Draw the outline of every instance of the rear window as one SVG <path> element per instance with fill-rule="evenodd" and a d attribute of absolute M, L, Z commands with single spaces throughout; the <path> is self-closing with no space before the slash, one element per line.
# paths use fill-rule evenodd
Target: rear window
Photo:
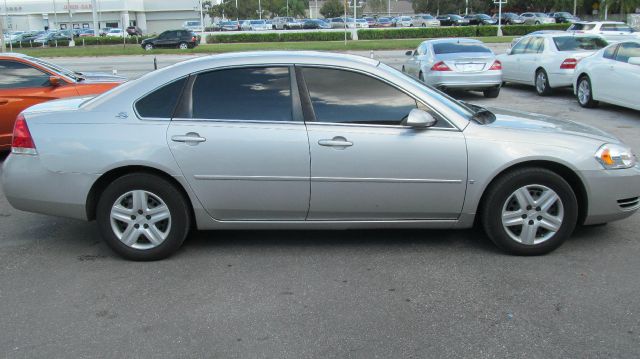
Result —
<path fill-rule="evenodd" d="M 605 40 L 599 37 L 584 37 L 564 36 L 561 37 L 554 37 L 553 40 L 556 46 L 559 51 L 568 51 L 591 50 L 598 50 L 604 48 L 609 44 Z"/>
<path fill-rule="evenodd" d="M 140 116 L 146 118 L 162 118 L 169 119 L 173 117 L 174 111 L 187 78 L 183 78 L 164 86 L 154 91 L 143 98 L 136 102 L 135 107 Z"/>
<path fill-rule="evenodd" d="M 625 24 L 603 24 L 601 28 L 602 31 L 612 31 L 627 32 L 631 33 L 633 31 L 630 26 L 629 26 Z"/>
<path fill-rule="evenodd" d="M 587 24 L 575 23 L 568 28 L 568 31 L 573 31 L 571 30 L 578 31 L 587 31 L 591 30 L 595 28 L 595 24 Z"/>
<path fill-rule="evenodd" d="M 259 20 L 255 20 L 250 22 L 252 24 L 263 24 L 266 22 Z"/>
<path fill-rule="evenodd" d="M 490 49 L 478 43 L 437 43 L 433 45 L 434 53 L 437 54 L 466 53 L 491 53 Z"/>

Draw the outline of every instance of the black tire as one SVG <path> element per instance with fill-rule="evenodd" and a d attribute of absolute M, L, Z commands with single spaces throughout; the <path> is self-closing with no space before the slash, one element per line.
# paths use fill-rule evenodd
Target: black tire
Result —
<path fill-rule="evenodd" d="M 586 75 L 582 75 L 578 80 L 576 88 L 576 98 L 580 106 L 586 108 L 594 108 L 598 106 L 599 102 L 593 99 L 593 93 L 590 78 Z M 585 100 L 581 100 L 581 92 L 584 91 L 587 98 Z M 581 86 L 586 86 L 586 88 L 582 89 Z"/>
<path fill-rule="evenodd" d="M 570 185 L 558 174 L 543 168 L 522 168 L 507 173 L 498 178 L 487 190 L 484 196 L 484 202 L 480 204 L 481 208 L 480 219 L 485 231 L 491 240 L 500 248 L 509 253 L 517 255 L 540 255 L 548 253 L 560 246 L 572 233 L 576 225 L 578 216 L 578 206 L 576 197 Z M 554 191 L 560 199 L 564 210 L 562 222 L 558 230 L 549 238 L 537 244 L 524 244 L 514 240 L 503 226 L 502 221 L 503 207 L 516 190 L 530 185 L 542 185 Z M 529 225 L 540 218 L 529 217 Z"/>
<path fill-rule="evenodd" d="M 544 69 L 538 69 L 535 74 L 534 82 L 534 86 L 538 95 L 541 96 L 545 96 L 552 95 L 553 91 L 549 84 L 548 75 Z M 540 81 L 541 82 L 541 86 L 537 83 Z"/>
<path fill-rule="evenodd" d="M 500 92 L 500 88 L 493 88 L 491 89 L 487 89 L 483 91 L 483 94 L 485 98 L 496 98 L 498 97 Z"/>
<path fill-rule="evenodd" d="M 422 72 L 423 71 L 420 71 L 418 77 L 420 81 L 424 82 L 424 76 Z"/>
<path fill-rule="evenodd" d="M 172 183 L 155 175 L 144 173 L 133 173 L 122 176 L 111 183 L 101 194 L 97 205 L 96 214 L 97 223 L 102 236 L 111 249 L 124 258 L 137 261 L 150 261 L 163 259 L 175 253 L 181 246 L 189 232 L 191 223 L 190 207 L 183 195 Z M 129 191 L 141 190 L 149 192 L 163 200 L 170 212 L 170 226 L 167 233 L 166 239 L 156 246 L 148 249 L 133 248 L 120 241 L 112 228 L 111 219 L 111 210 L 117 200 Z M 140 235 L 136 242 L 142 241 L 144 236 Z"/>

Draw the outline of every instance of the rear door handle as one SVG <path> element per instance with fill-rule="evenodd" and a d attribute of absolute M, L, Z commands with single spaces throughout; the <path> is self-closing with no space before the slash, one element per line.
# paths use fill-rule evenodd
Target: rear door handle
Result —
<path fill-rule="evenodd" d="M 349 141 L 348 142 L 346 138 L 339 136 L 337 136 L 332 139 L 322 139 L 318 141 L 318 144 L 322 146 L 331 147 L 343 147 L 341 148 L 349 147 L 353 145 L 353 143 Z"/>
<path fill-rule="evenodd" d="M 8 104 L 9 100 L 5 99 L 0 99 L 0 105 L 3 105 Z"/>
<path fill-rule="evenodd" d="M 175 142 L 194 143 L 194 144 L 207 141 L 206 140 L 206 138 L 202 137 L 197 133 L 196 133 L 191 132 L 184 135 L 175 135 L 171 137 L 171 140 Z"/>

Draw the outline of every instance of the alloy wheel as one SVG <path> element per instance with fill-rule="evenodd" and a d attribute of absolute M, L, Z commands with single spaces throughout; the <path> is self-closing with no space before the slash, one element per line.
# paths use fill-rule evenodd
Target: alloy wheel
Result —
<path fill-rule="evenodd" d="M 591 95 L 591 91 L 589 82 L 586 78 L 582 78 L 579 84 L 577 91 L 578 99 L 582 105 L 587 105 L 589 102 Z"/>
<path fill-rule="evenodd" d="M 182 50 L 186 50 L 188 47 L 189 46 L 185 43 L 181 43 L 179 46 L 180 49 Z"/>
<path fill-rule="evenodd" d="M 564 213 L 564 207 L 560 196 L 552 189 L 542 185 L 534 184 L 521 187 L 512 193 L 505 202 L 502 209 L 502 224 L 505 231 L 512 240 L 525 245 L 537 245 L 546 241 L 553 237 L 560 229 L 563 223 Z"/>
<path fill-rule="evenodd" d="M 171 214 L 167 205 L 160 197 L 150 192 L 142 190 L 134 190 L 126 193 L 121 196 L 116 200 L 111 209 L 110 216 L 111 228 L 118 239 L 124 244 L 129 247 L 137 249 L 145 250 L 157 247 L 165 241 L 171 229 Z"/>
<path fill-rule="evenodd" d="M 547 83 L 546 75 L 544 71 L 539 71 L 536 76 L 536 82 L 535 80 L 536 90 L 540 93 L 544 93 L 546 89 L 546 81 Z"/>

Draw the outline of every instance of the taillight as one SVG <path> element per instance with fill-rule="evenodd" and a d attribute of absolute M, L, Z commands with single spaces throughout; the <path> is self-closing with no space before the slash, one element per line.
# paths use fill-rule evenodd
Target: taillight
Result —
<path fill-rule="evenodd" d="M 574 58 L 568 58 L 564 60 L 560 66 L 560 69 L 575 69 L 576 66 L 578 62 L 578 60 Z"/>
<path fill-rule="evenodd" d="M 13 135 L 12 142 L 12 153 L 19 154 L 26 154 L 33 155 L 37 154 L 34 142 L 29 130 L 27 123 L 23 115 L 21 113 L 17 118 L 14 125 Z"/>
<path fill-rule="evenodd" d="M 434 71 L 451 71 L 451 69 L 442 61 L 440 61 L 432 66 L 431 70 Z"/>
<path fill-rule="evenodd" d="M 490 66 L 489 70 L 502 70 L 502 66 L 500 61 L 496 60 L 495 60 L 491 67 Z"/>

